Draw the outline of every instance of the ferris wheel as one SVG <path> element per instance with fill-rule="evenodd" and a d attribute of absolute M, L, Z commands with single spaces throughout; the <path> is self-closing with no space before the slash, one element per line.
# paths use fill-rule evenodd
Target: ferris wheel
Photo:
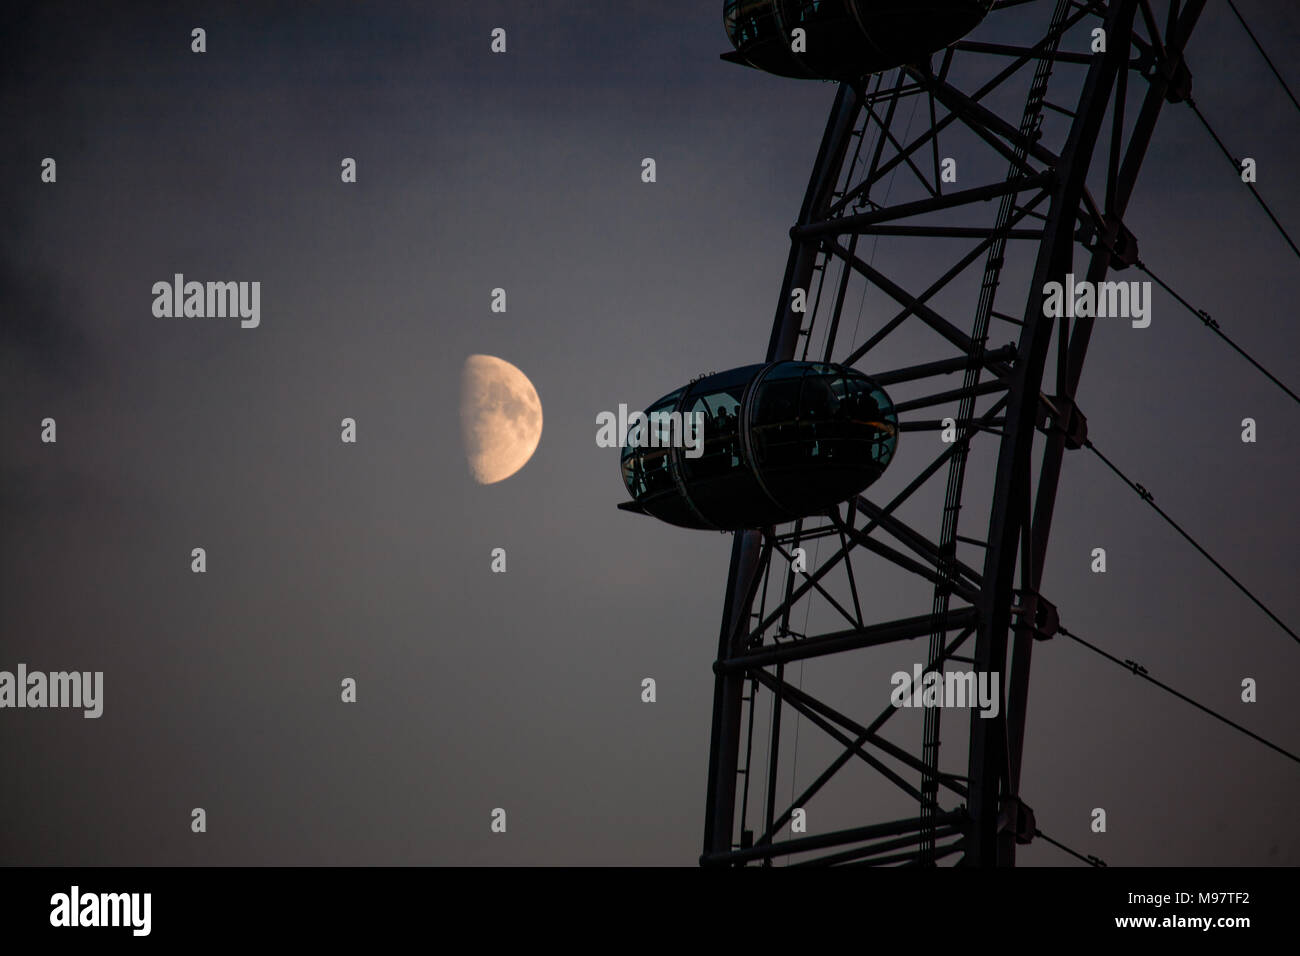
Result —
<path fill-rule="evenodd" d="M 1140 278 L 1197 311 L 1145 266 L 1125 218 L 1160 113 L 1181 104 L 1194 110 L 1230 163 L 1238 163 L 1196 107 L 1185 52 L 1205 0 L 1074 0 L 726 0 L 723 23 L 733 47 L 722 59 L 780 76 L 838 84 L 796 224 L 764 362 L 701 377 L 648 407 L 643 436 L 622 451 L 623 479 L 633 499 L 620 507 L 681 526 L 734 533 L 716 664 L 703 864 L 732 865 L 785 859 L 811 863 L 1013 865 L 1017 846 L 1041 837 L 1087 863 L 1102 863 L 1043 834 L 1020 787 L 1031 663 L 1037 643 L 1069 638 L 1145 676 L 1067 629 L 1042 582 L 1060 475 L 1069 455 L 1094 453 L 1295 640 L 1300 638 L 1096 447 L 1076 398 L 1095 322 L 1143 325 Z M 866 767 L 912 807 L 900 816 L 862 806 L 862 823 L 810 834 L 798 827 L 800 814 L 848 767 Z M 896 652 L 903 646 L 917 659 L 896 688 L 878 680 L 850 698 L 865 716 L 802 680 L 803 662 Z M 837 755 L 788 801 L 777 799 L 777 768 L 791 755 L 790 714 L 829 738 Z M 997 699 L 986 709 L 922 706 L 909 744 L 881 732 L 928 691 L 975 690 L 979 679 Z M 1252 184 L 1250 190 L 1294 252 L 1295 245 Z M 693 445 L 671 439 L 692 424 L 704 437 Z M 1296 762 L 1300 757 L 1201 707 Z M 1196 313 L 1211 330 L 1237 348 L 1206 313 Z M 1295 394 L 1238 348 L 1275 385 Z"/>

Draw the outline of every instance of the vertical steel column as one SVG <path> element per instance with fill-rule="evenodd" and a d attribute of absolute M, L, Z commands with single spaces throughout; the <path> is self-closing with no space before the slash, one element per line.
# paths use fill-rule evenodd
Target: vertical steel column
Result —
<path fill-rule="evenodd" d="M 1091 63 L 1067 141 L 1056 170 L 1056 181 L 1025 311 L 1025 320 L 999 453 L 980 606 L 981 618 L 974 655 L 976 670 L 997 675 L 1000 688 L 1006 688 L 1008 637 L 1017 558 L 1022 534 L 1029 535 L 1028 516 L 1031 500 L 1031 462 L 1042 378 L 1054 324 L 1042 317 L 1043 287 L 1050 281 L 1063 281 L 1072 264 L 1075 223 L 1093 153 L 1118 71 L 1127 68 L 1127 52 L 1138 0 L 1117 0 L 1108 10 L 1105 25 L 1109 53 Z M 1011 754 L 1005 703 L 997 719 L 971 719 L 969 810 L 971 819 L 966 856 L 968 865 L 989 866 L 1014 863 L 1014 830 L 999 838 L 1000 799 L 1011 792 L 1010 766 L 1019 763 L 1019 753 Z"/>
<path fill-rule="evenodd" d="M 1035 593 L 1040 588 L 1065 446 L 1065 433 L 1055 428 L 1048 436 L 1042 455 L 1032 526 L 1032 566 L 1022 578 L 1024 588 Z M 1011 754 L 1009 795 L 1019 797 L 1021 758 L 1027 714 L 1028 685 L 1034 639 L 1031 627 L 1017 626 L 1014 636 L 1006 708 L 1008 725 L 1007 736 Z M 1122 167 L 1108 192 L 1113 195 L 1113 205 L 1105 213 L 1120 222 L 1132 195 L 1138 170 L 1169 87 L 1168 75 L 1153 75 L 1137 124 L 1129 139 Z M 1056 395 L 1069 403 L 1074 402 L 1093 325 L 1092 318 L 1076 318 L 1069 339 L 1064 378 L 1056 383 Z M 1205 0 L 1190 0 L 1165 43 L 1168 58 L 1179 59 L 1204 6 Z M 1091 259 L 1086 279 L 1094 284 L 1104 280 L 1110 265 L 1110 250 L 1099 245 Z M 1015 844 L 1010 834 L 1005 834 L 1000 855 L 1006 862 L 1014 862 Z M 1112 56 L 1127 58 L 1128 48 L 1111 47 Z"/>

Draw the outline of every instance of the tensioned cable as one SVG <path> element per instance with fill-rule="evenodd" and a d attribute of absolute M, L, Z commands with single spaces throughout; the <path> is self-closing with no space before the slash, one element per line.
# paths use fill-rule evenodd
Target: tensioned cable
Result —
<path fill-rule="evenodd" d="M 798 751 L 802 712 L 795 709 L 795 732 L 792 750 L 791 783 L 791 792 L 790 801 L 793 806 L 795 798 L 795 789 L 797 781 L 797 769 Z M 812 601 L 808 600 L 805 604 L 805 620 L 803 630 L 806 636 L 808 630 Z M 821 538 L 814 540 L 814 550 L 813 567 L 818 566 L 820 544 Z M 798 689 L 802 691 L 805 660 L 801 659 L 799 665 Z M 846 553 L 844 559 L 847 563 L 851 559 Z M 790 858 L 786 857 L 786 865 L 790 866 Z"/>
<path fill-rule="evenodd" d="M 1300 104 L 1272 60 L 1268 55 L 1238 9 L 1233 0 L 1228 0 L 1228 5 L 1254 44 L 1256 48 L 1295 107 L 1300 112 Z"/>
<path fill-rule="evenodd" d="M 1089 865 L 1095 867 L 1106 867 L 1107 865 L 1099 858 L 1095 856 L 1086 856 L 1055 840 L 1036 828 L 1033 835 L 1042 839 Z"/>
<path fill-rule="evenodd" d="M 1240 174 L 1242 164 L 1229 150 L 1202 114 L 1192 96 L 1188 94 L 1185 99 L 1189 106 L 1223 153 L 1233 165 L 1235 171 Z M 1296 256 L 1300 259 L 1300 248 L 1296 244 L 1258 191 L 1253 183 L 1245 183 L 1259 204 Z"/>
<path fill-rule="evenodd" d="M 1218 322 L 1205 310 L 1197 309 L 1145 265 L 1139 258 L 1134 264 L 1138 269 L 1146 274 L 1189 311 L 1201 320 L 1205 325 L 1271 381 L 1284 391 L 1293 400 L 1300 404 L 1300 397 L 1271 373 L 1223 332 Z"/>
<path fill-rule="evenodd" d="M 1184 701 L 1295 762 L 1300 763 L 1300 757 L 1293 753 L 1271 742 L 1219 713 L 1152 677 L 1142 665 L 1130 660 L 1121 660 L 1070 631 L 1063 626 L 1058 625 L 1059 632 L 1099 655 L 1111 661 L 1126 670 Z"/>
<path fill-rule="evenodd" d="M 1264 612 L 1296 642 L 1300 644 L 1300 636 L 1287 625 L 1194 539 L 1186 531 L 1155 503 L 1152 493 L 1143 486 L 1132 481 L 1100 451 L 1095 446 L 1091 440 L 1085 440 L 1083 444 L 1096 455 L 1122 480 L 1131 488 L 1186 540 L 1191 544 L 1243 593 Z"/>
<path fill-rule="evenodd" d="M 791 803 L 794 799 L 794 790 L 797 783 L 797 767 L 799 736 L 802 713 L 796 709 L 795 716 L 795 732 L 792 749 L 791 792 Z M 869 284 L 865 280 L 852 339 L 852 347 L 856 349 L 862 313 Z M 870 121 L 868 113 L 864 122 L 864 139 L 867 126 L 876 130 L 871 143 L 874 147 L 875 137 L 884 136 L 884 131 Z M 915 98 L 902 141 L 907 142 L 915 115 L 917 104 Z M 896 167 L 892 172 L 886 187 L 885 202 L 888 202 L 898 170 Z M 861 157 L 861 140 L 859 150 L 849 174 L 848 181 L 852 180 Z M 805 608 L 804 632 L 807 633 L 812 601 L 808 601 Z M 877 234 L 867 261 L 873 264 L 879 238 Z M 800 660 L 800 670 L 797 686 L 801 691 L 804 675 L 804 662 Z M 814 542 L 814 567 L 819 557 L 820 538 Z M 876 89 L 879 90 L 882 83 L 881 76 L 877 75 Z M 842 269 L 849 268 L 848 262 L 843 262 Z M 846 554 L 845 561 L 850 560 Z"/>
<path fill-rule="evenodd" d="M 860 329 L 860 324 L 865 304 L 866 295 L 870 288 L 870 282 L 863 280 L 863 290 L 856 319 L 852 342 L 852 347 L 856 351 Z M 903 138 L 900 142 L 906 143 L 910 135 L 910 130 L 914 121 L 919 97 L 913 97 L 913 103 Z M 897 165 L 891 172 L 886 188 L 883 205 L 888 204 L 894 183 L 899 168 Z M 873 238 L 872 248 L 867 260 L 868 264 L 874 265 L 874 260 L 880 237 L 878 232 Z M 885 135 L 883 128 L 879 135 Z"/>

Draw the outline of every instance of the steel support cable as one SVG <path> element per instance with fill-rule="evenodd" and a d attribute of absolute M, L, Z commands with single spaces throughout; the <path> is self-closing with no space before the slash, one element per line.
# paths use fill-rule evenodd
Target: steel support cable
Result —
<path fill-rule="evenodd" d="M 1300 104 L 1272 60 L 1268 55 L 1238 9 L 1233 0 L 1228 0 L 1228 5 L 1254 44 L 1256 48 L 1291 101 L 1298 111 L 1300 111 Z"/>
<path fill-rule="evenodd" d="M 1035 829 L 1034 836 L 1038 837 L 1053 845 L 1078 859 L 1092 867 L 1106 867 L 1107 865 L 1100 858 L 1090 855 L 1086 856 L 1055 840 L 1044 833 L 1039 829 Z"/>
<path fill-rule="evenodd" d="M 869 110 L 864 112 L 863 128 L 856 147 L 853 161 L 844 184 L 847 191 L 861 159 L 862 148 L 866 140 L 867 128 L 873 128 L 872 147 L 875 143 L 875 137 L 884 135 L 884 130 L 878 125 L 872 127 Z M 797 765 L 799 736 L 802 713 L 796 709 L 795 718 L 795 732 L 792 750 L 791 793 L 792 803 L 797 780 Z M 823 343 L 824 361 L 830 361 L 831 355 L 830 327 L 829 325 Z M 811 598 L 806 605 L 804 632 L 807 635 L 812 603 Z M 800 670 L 797 686 L 801 692 L 804 676 L 804 661 L 800 661 Z M 862 311 L 862 304 L 860 304 L 853 340 L 855 347 Z M 815 567 L 819 558 L 820 539 L 815 544 L 813 563 Z M 877 74 L 875 78 L 877 92 L 883 82 L 883 74 Z M 841 260 L 842 273 L 850 268 L 849 260 Z M 875 247 L 874 244 L 869 263 L 874 261 Z M 847 567 L 851 559 L 847 553 L 844 559 Z M 910 132 L 911 121 L 910 117 L 905 138 Z M 887 190 L 892 191 L 893 179 L 892 176 Z M 864 284 L 862 302 L 865 302 L 866 289 Z M 916 108 L 914 103 L 912 117 Z M 805 359 L 807 350 L 807 342 L 805 348 Z"/>
<path fill-rule="evenodd" d="M 801 726 L 802 711 L 795 708 L 795 732 L 792 750 L 791 785 L 791 804 L 793 804 L 795 795 L 795 788 L 797 781 L 797 766 L 799 737 Z M 804 634 L 809 633 L 809 625 L 812 602 L 811 597 L 806 603 Z M 802 693 L 802 684 L 804 677 L 805 660 L 800 660 L 800 667 L 797 688 Z M 816 566 L 819 559 L 820 539 L 815 541 L 813 565 Z M 847 568 L 852 557 L 846 554 L 844 559 Z M 789 864 L 789 857 L 787 857 L 787 867 Z"/>
<path fill-rule="evenodd" d="M 1058 631 L 1062 634 L 1126 670 L 1180 699 L 1295 762 L 1300 764 L 1300 757 L 1293 753 L 1275 744 L 1228 718 L 1167 685 L 1153 677 L 1141 665 L 1134 661 L 1120 659 L 1073 633 L 1063 626 L 1058 625 Z"/>
<path fill-rule="evenodd" d="M 1293 400 L 1300 404 L 1300 395 L 1298 395 L 1271 373 L 1223 332 L 1219 324 L 1207 311 L 1195 308 L 1184 298 L 1158 276 L 1151 271 L 1142 260 L 1138 259 L 1134 264 L 1137 268 L 1148 276 L 1239 354 L 1249 362 L 1260 372 L 1281 389 Z"/>
<path fill-rule="evenodd" d="M 1187 103 L 1201 123 L 1216 143 L 1221 151 L 1233 166 L 1235 171 L 1240 175 L 1242 166 L 1241 161 L 1231 153 L 1200 111 L 1193 97 L 1189 94 L 1186 98 Z M 1296 256 L 1300 259 L 1300 249 L 1293 240 L 1256 188 L 1254 183 L 1245 183 L 1254 197 Z"/>
<path fill-rule="evenodd" d="M 864 114 L 864 126 L 845 185 L 847 192 L 861 158 L 861 149 L 869 127 L 874 130 L 873 145 L 876 137 L 886 136 L 886 129 L 878 122 L 873 125 L 870 120 L 873 114 L 868 108 Z M 796 708 L 795 721 L 795 731 L 792 752 L 791 785 L 791 800 L 793 803 L 795 787 L 797 783 L 797 767 L 799 736 L 802 714 Z M 852 339 L 852 346 L 856 348 L 862 314 L 869 283 L 865 281 Z M 915 100 L 903 138 L 907 140 L 915 116 L 916 106 Z M 887 204 L 897 172 L 896 167 L 886 187 L 885 201 Z M 810 599 L 806 604 L 804 629 L 807 634 L 812 602 Z M 877 234 L 867 263 L 873 264 L 879 238 Z M 801 691 L 804 674 L 804 661 L 800 661 L 800 671 L 797 687 Z M 820 539 L 815 543 L 814 566 L 819 558 Z M 824 345 L 825 361 L 830 361 L 829 341 Z M 883 75 L 877 75 L 876 86 L 877 92 L 883 81 Z M 843 260 L 842 269 L 850 269 L 849 261 Z M 851 557 L 846 553 L 844 560 L 848 569 Z"/>
<path fill-rule="evenodd" d="M 1231 582 L 1296 642 L 1300 644 L 1300 636 L 1286 624 L 1194 539 L 1176 522 L 1154 502 L 1153 495 L 1143 486 L 1132 481 L 1121 471 L 1101 452 L 1097 449 L 1091 440 L 1085 440 L 1083 445 L 1097 455 L 1100 460 L 1160 515 L 1163 519 L 1221 572 Z"/>

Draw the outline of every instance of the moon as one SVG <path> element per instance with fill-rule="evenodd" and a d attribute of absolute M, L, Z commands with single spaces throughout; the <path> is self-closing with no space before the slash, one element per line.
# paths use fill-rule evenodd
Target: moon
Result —
<path fill-rule="evenodd" d="M 460 416 L 466 457 L 474 480 L 485 485 L 502 481 L 519 471 L 531 458 L 539 444 L 543 425 L 542 406 L 537 391 L 526 375 L 514 365 L 494 356 L 475 354 L 466 359 L 462 372 Z"/>

